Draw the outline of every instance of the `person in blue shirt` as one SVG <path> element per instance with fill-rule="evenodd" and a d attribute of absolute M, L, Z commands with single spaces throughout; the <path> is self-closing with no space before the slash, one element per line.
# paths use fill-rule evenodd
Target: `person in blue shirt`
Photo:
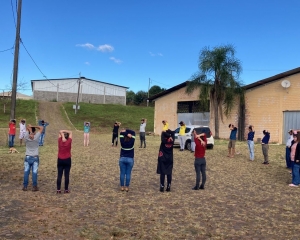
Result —
<path fill-rule="evenodd" d="M 128 192 L 131 179 L 131 173 L 134 163 L 134 151 L 135 135 L 136 135 L 134 131 L 129 129 L 122 129 L 120 133 L 120 140 L 121 146 L 119 163 L 120 171 L 120 181 L 121 191 L 125 191 Z M 125 180 L 126 178 L 126 182 L 125 184 Z"/>
<path fill-rule="evenodd" d="M 84 146 L 89 146 L 89 138 L 90 126 L 90 122 L 84 122 Z"/>
<path fill-rule="evenodd" d="M 250 160 L 253 161 L 254 159 L 254 134 L 255 136 L 254 126 L 252 125 L 250 125 L 248 129 L 249 130 L 247 140 L 249 150 L 250 154 Z"/>
<path fill-rule="evenodd" d="M 229 157 L 233 158 L 235 154 L 235 149 L 236 139 L 237 129 L 233 124 L 229 124 L 229 129 L 231 130 L 229 139 L 228 148 L 228 157 Z"/>
<path fill-rule="evenodd" d="M 46 128 L 49 124 L 50 123 L 43 121 L 45 120 L 39 120 L 38 122 L 39 126 L 43 126 L 43 130 L 40 136 L 39 142 L 39 146 L 43 146 L 44 145 L 44 141 Z"/>
<path fill-rule="evenodd" d="M 268 130 L 263 130 L 264 137 L 262 139 L 262 143 L 261 141 L 262 146 L 262 150 L 264 158 L 264 160 L 263 164 L 268 165 L 269 163 L 268 159 L 268 155 L 269 145 L 268 145 L 270 138 L 270 132 L 269 134 Z"/>

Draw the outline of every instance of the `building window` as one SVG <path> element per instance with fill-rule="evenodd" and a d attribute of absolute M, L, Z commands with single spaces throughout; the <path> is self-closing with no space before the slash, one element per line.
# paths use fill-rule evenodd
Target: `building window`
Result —
<path fill-rule="evenodd" d="M 204 103 L 200 101 L 185 101 L 183 102 L 178 102 L 177 105 L 177 113 L 192 113 L 205 112 L 209 112 L 210 110 L 210 101 L 208 101 L 205 103 Z"/>

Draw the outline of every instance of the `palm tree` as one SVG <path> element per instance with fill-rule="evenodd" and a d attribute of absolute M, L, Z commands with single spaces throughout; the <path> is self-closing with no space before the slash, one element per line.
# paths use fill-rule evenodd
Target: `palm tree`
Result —
<path fill-rule="evenodd" d="M 202 103 L 207 104 L 209 100 L 213 111 L 210 111 L 214 114 L 215 126 L 215 137 L 219 139 L 219 116 L 223 122 L 223 113 L 227 118 L 236 102 L 236 97 L 239 97 L 240 102 L 244 103 L 244 91 L 238 79 L 242 69 L 240 61 L 235 56 L 235 48 L 231 45 L 215 46 L 211 51 L 208 47 L 204 47 L 200 52 L 198 69 L 199 67 L 199 72 L 193 75 L 187 86 L 186 93 L 191 94 L 196 88 L 201 88 L 199 98 Z"/>

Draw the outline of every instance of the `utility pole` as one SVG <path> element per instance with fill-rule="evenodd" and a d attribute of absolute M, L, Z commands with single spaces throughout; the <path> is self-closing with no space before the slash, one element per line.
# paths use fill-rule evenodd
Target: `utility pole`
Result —
<path fill-rule="evenodd" d="M 147 104 L 147 108 L 149 105 L 149 95 L 150 83 L 150 79 L 149 77 L 148 90 L 148 95 Z"/>
<path fill-rule="evenodd" d="M 18 68 L 19 50 L 20 38 L 20 34 L 21 16 L 21 12 L 22 0 L 18 0 L 17 19 L 16 34 L 15 45 L 14 58 L 13 77 L 12 91 L 11 100 L 11 108 L 10 119 L 15 119 L 16 99 L 17 88 Z"/>
<path fill-rule="evenodd" d="M 77 114 L 78 106 L 79 96 L 80 90 L 81 78 L 81 74 L 79 74 L 78 85 L 78 90 L 76 103 L 75 114 Z"/>

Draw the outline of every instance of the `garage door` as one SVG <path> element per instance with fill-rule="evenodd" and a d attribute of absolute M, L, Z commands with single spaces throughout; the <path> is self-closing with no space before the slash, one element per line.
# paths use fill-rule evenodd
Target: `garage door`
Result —
<path fill-rule="evenodd" d="M 288 137 L 288 133 L 289 129 L 300 129 L 300 111 L 284 111 L 283 114 L 284 119 L 283 120 L 283 142 L 281 143 L 285 144 Z"/>

